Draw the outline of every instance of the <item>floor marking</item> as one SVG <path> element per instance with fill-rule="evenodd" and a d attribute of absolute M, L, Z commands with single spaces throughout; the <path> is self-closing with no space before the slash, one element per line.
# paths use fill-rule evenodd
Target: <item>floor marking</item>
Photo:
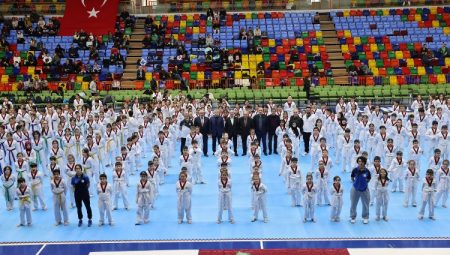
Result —
<path fill-rule="evenodd" d="M 44 244 L 38 251 L 36 254 L 36 255 L 40 255 L 40 254 L 46 246 L 48 244 Z"/>
<path fill-rule="evenodd" d="M 260 249 L 264 249 L 263 241 L 261 239 L 260 242 Z"/>

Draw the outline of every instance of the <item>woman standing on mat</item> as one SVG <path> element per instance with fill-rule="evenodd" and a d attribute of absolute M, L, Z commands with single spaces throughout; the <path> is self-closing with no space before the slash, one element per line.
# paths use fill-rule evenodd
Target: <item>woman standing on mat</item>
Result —
<path fill-rule="evenodd" d="M 369 222 L 369 210 L 370 196 L 370 192 L 368 188 L 368 184 L 371 178 L 370 171 L 366 167 L 367 158 L 360 156 L 357 160 L 358 167 L 354 168 L 351 174 L 351 178 L 353 183 L 350 194 L 351 204 L 350 215 L 352 224 L 356 222 L 356 208 L 359 201 L 361 198 L 363 208 L 362 213 L 363 223 L 366 224 Z"/>
<path fill-rule="evenodd" d="M 75 167 L 76 175 L 72 178 L 71 183 L 74 188 L 74 194 L 78 217 L 79 221 L 78 226 L 81 227 L 83 223 L 82 222 L 83 217 L 82 210 L 82 204 L 83 202 L 87 210 L 88 218 L 88 227 L 92 227 L 92 211 L 90 205 L 90 198 L 89 191 L 90 181 L 88 176 L 83 173 L 82 165 L 78 164 Z"/>

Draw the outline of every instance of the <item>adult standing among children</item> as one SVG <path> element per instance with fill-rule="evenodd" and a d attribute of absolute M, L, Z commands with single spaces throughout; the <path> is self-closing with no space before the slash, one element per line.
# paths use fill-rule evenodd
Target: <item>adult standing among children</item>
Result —
<path fill-rule="evenodd" d="M 367 159 L 361 155 L 357 160 L 358 166 L 352 170 L 351 177 L 353 183 L 350 194 L 351 203 L 350 214 L 351 222 L 352 224 L 356 222 L 356 215 L 357 217 L 356 209 L 360 198 L 362 202 L 362 213 L 363 223 L 366 224 L 369 222 L 369 212 L 370 196 L 370 192 L 368 187 L 371 177 L 370 171 L 366 167 Z"/>
<path fill-rule="evenodd" d="M 75 167 L 76 175 L 72 178 L 71 183 L 74 188 L 74 194 L 77 210 L 78 217 L 79 221 L 78 226 L 81 227 L 83 223 L 82 220 L 83 220 L 82 207 L 83 202 L 87 210 L 88 220 L 88 227 L 92 227 L 92 211 L 90 205 L 90 198 L 89 191 L 90 181 L 88 176 L 83 173 L 82 165 L 78 164 Z"/>

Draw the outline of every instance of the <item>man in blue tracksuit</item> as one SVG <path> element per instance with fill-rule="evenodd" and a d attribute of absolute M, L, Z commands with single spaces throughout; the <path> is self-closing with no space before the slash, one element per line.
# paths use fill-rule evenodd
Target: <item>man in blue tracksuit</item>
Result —
<path fill-rule="evenodd" d="M 351 174 L 351 177 L 353 184 L 350 194 L 351 203 L 350 214 L 351 219 L 351 223 L 355 223 L 355 219 L 357 215 L 356 210 L 357 205 L 360 199 L 361 199 L 363 207 L 362 212 L 363 223 L 367 224 L 369 220 L 369 214 L 370 192 L 368 186 L 371 176 L 370 171 L 366 167 L 367 159 L 361 156 L 357 158 L 358 167 L 354 168 Z"/>

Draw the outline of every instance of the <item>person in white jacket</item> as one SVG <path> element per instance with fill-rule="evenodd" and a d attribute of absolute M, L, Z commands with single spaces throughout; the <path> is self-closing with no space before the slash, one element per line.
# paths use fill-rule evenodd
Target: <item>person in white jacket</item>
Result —
<path fill-rule="evenodd" d="M 2 182 L 4 194 L 6 205 L 7 210 L 9 211 L 13 210 L 14 206 L 15 190 L 16 186 L 15 185 L 16 180 L 16 176 L 12 174 L 12 168 L 9 166 L 5 166 L 3 170 L 3 175 L 0 176 Z"/>
<path fill-rule="evenodd" d="M 234 219 L 232 207 L 232 200 L 231 187 L 232 189 L 231 181 L 228 177 L 228 174 L 224 172 L 223 174 L 222 172 L 220 179 L 218 183 L 219 193 L 219 210 L 218 215 L 217 222 L 219 225 L 222 221 L 222 215 L 224 210 L 228 210 L 228 219 L 231 224 L 234 224 Z"/>
<path fill-rule="evenodd" d="M 252 189 L 252 194 L 254 197 L 254 211 L 252 221 L 253 222 L 257 221 L 258 217 L 259 211 L 262 211 L 264 220 L 264 224 L 268 222 L 268 218 L 266 204 L 266 196 L 267 190 L 266 186 L 262 183 L 260 178 L 254 178 L 253 181 L 251 189 Z"/>
<path fill-rule="evenodd" d="M 404 192 L 403 182 L 404 178 L 405 170 L 407 168 L 407 164 L 405 160 L 403 160 L 403 152 L 401 151 L 397 151 L 396 153 L 396 157 L 392 160 L 388 170 L 389 174 L 390 173 L 393 183 L 392 188 L 392 192 L 396 192 L 397 190 L 397 185 L 400 192 Z"/>
<path fill-rule="evenodd" d="M 129 207 L 127 190 L 126 179 L 126 173 L 124 169 L 122 167 L 122 163 L 120 162 L 116 162 L 114 171 L 112 172 L 113 176 L 114 194 L 114 205 L 113 210 L 116 210 L 118 207 L 118 202 L 120 197 L 122 198 L 125 209 L 128 210 Z"/>
<path fill-rule="evenodd" d="M 417 203 L 416 202 L 416 196 L 418 183 L 420 178 L 419 171 L 420 170 L 415 167 L 417 166 L 415 161 L 413 160 L 409 160 L 408 163 L 408 167 L 404 178 L 405 180 L 406 187 L 404 201 L 403 205 L 404 207 L 408 207 L 411 201 L 413 207 L 416 207 Z"/>
<path fill-rule="evenodd" d="M 388 189 L 389 183 L 390 181 L 388 176 L 388 172 L 386 169 L 382 168 L 378 177 L 375 188 L 376 202 L 376 219 L 378 222 L 381 218 L 385 221 L 388 221 L 387 212 L 389 201 L 389 193 Z"/>
<path fill-rule="evenodd" d="M 292 198 L 292 205 L 293 207 L 302 205 L 301 204 L 301 198 L 302 180 L 302 176 L 301 171 L 298 166 L 298 159 L 294 157 L 291 161 L 289 166 L 287 166 L 288 183 L 289 190 Z"/>
<path fill-rule="evenodd" d="M 65 181 L 61 176 L 60 169 L 55 169 L 53 172 L 53 179 L 50 184 L 53 195 L 54 214 L 56 223 L 54 224 L 57 226 L 61 225 L 63 219 L 64 225 L 67 226 L 69 222 L 68 217 L 68 213 L 66 203 L 66 195 L 68 188 Z M 61 211 L 63 216 L 61 218 Z"/>
<path fill-rule="evenodd" d="M 427 206 L 428 203 L 429 214 L 429 218 L 433 220 L 435 220 L 434 213 L 434 197 L 436 190 L 436 182 L 434 178 L 434 172 L 431 168 L 426 171 L 426 176 L 422 184 L 422 203 L 418 218 L 420 220 L 422 220 L 424 216 L 426 206 Z"/>
<path fill-rule="evenodd" d="M 436 206 L 439 202 L 442 197 L 442 207 L 447 208 L 447 203 L 448 195 L 450 187 L 450 181 L 449 164 L 449 160 L 445 159 L 442 164 L 442 165 L 437 174 L 438 174 L 438 180 L 437 193 L 435 199 Z"/>
<path fill-rule="evenodd" d="M 149 222 L 149 214 L 151 199 L 151 194 L 152 192 L 150 180 L 149 182 L 147 172 L 143 171 L 140 174 L 140 180 L 137 184 L 136 203 L 138 208 L 137 209 L 137 217 L 135 225 L 139 225 L 144 224 Z"/>
<path fill-rule="evenodd" d="M 330 192 L 331 196 L 331 221 L 338 222 L 340 221 L 340 216 L 343 204 L 343 194 L 344 190 L 342 186 L 341 185 L 341 179 L 338 175 L 333 178 L 333 185 Z"/>
<path fill-rule="evenodd" d="M 105 213 L 108 220 L 109 225 L 113 225 L 113 219 L 111 213 L 111 199 L 113 190 L 111 186 L 111 185 L 108 184 L 106 174 L 102 173 L 101 175 L 100 173 L 100 181 L 97 186 L 98 201 L 99 215 L 100 213 L 99 222 L 99 226 L 103 226 L 105 221 Z"/>
<path fill-rule="evenodd" d="M 177 200 L 178 222 L 179 224 L 183 223 L 183 220 L 186 214 L 186 217 L 188 224 L 192 224 L 191 206 L 192 184 L 186 179 L 188 178 L 187 173 L 187 169 L 183 166 L 182 171 L 179 175 L 179 180 L 176 184 Z"/>

